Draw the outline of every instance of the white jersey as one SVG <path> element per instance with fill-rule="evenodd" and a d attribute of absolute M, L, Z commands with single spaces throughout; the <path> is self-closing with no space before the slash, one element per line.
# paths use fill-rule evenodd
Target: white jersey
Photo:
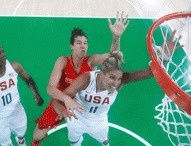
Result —
<path fill-rule="evenodd" d="M 3 118 L 9 116 L 17 110 L 15 109 L 18 109 L 20 105 L 20 98 L 17 87 L 17 81 L 18 83 L 17 77 L 18 75 L 12 67 L 8 60 L 6 60 L 6 71 L 4 76 L 2 77 L 0 77 L 0 118 Z"/>
<path fill-rule="evenodd" d="M 87 88 L 86 89 L 79 92 L 78 93 L 75 98 L 75 100 L 79 103 L 84 105 L 82 106 L 88 110 L 82 114 L 81 114 L 76 111 L 77 116 L 82 116 L 82 117 L 87 119 L 102 120 L 107 118 L 107 115 L 111 105 L 112 105 L 116 98 L 118 92 L 116 90 L 112 93 L 111 93 L 107 90 L 100 92 L 96 93 L 96 78 L 100 71 L 99 70 L 95 71 L 91 71 L 90 74 L 90 82 Z"/>

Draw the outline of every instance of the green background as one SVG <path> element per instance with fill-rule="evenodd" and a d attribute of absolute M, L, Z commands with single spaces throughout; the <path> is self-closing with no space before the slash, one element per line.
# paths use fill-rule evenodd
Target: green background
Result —
<path fill-rule="evenodd" d="M 0 45 L 4 48 L 8 61 L 18 61 L 23 67 L 34 79 L 38 87 L 39 91 L 45 102 L 43 106 L 39 107 L 34 100 L 32 92 L 27 87 L 23 81 L 19 78 L 18 88 L 21 97 L 21 101 L 26 111 L 28 123 L 25 139 L 28 146 L 32 140 L 33 132 L 36 125 L 34 122 L 35 119 L 39 118 L 50 101 L 51 97 L 47 95 L 47 87 L 52 70 L 55 62 L 59 56 L 66 56 L 72 53 L 69 47 L 70 43 L 71 31 L 76 27 L 78 27 L 86 33 L 88 37 L 88 55 L 97 53 L 98 54 L 109 52 L 112 40 L 112 35 L 109 28 L 108 23 L 106 18 L 76 18 L 42 17 L 0 17 Z M 140 136 L 152 145 L 157 146 L 168 146 L 172 145 L 168 139 L 167 135 L 157 123 L 158 121 L 153 118 L 159 113 L 155 111 L 155 107 L 159 104 L 164 96 L 164 93 L 156 81 L 154 77 L 151 78 L 143 81 L 128 84 L 123 87 L 119 93 L 115 102 L 110 109 L 108 116 L 110 122 L 126 128 Z M 121 45 L 120 49 L 124 54 L 125 63 L 123 66 L 123 71 L 134 71 L 147 68 L 150 60 L 149 54 L 147 49 L 146 38 L 148 31 L 154 20 L 148 19 L 130 19 L 130 23 L 121 38 Z M 128 145 L 139 146 L 144 145 L 136 139 L 123 132 L 113 128 L 110 128 L 109 134 L 111 146 L 124 146 Z M 52 145 L 56 146 L 65 145 L 69 145 L 67 138 L 67 128 L 58 131 L 50 135 L 42 142 L 42 146 L 47 146 Z M 83 145 L 89 145 L 93 146 L 102 145 L 87 135 L 85 135 Z M 13 135 L 12 135 L 13 144 L 16 144 Z M 113 24 L 116 19 L 112 19 Z"/>

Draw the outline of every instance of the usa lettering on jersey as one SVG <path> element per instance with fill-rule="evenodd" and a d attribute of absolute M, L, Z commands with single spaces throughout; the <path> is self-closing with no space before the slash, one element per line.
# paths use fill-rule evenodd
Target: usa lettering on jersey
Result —
<path fill-rule="evenodd" d="M 15 84 L 12 78 L 10 78 L 8 82 L 8 83 L 5 81 L 1 82 L 0 85 L 0 90 L 3 91 L 7 89 L 7 88 L 11 88 L 11 86 L 15 86 Z"/>
<path fill-rule="evenodd" d="M 100 105 L 109 104 L 109 97 L 105 97 L 102 103 L 101 100 L 102 97 L 98 96 L 96 96 L 85 94 L 84 99 L 84 100 L 88 102 L 92 102 L 96 104 L 102 104 Z"/>

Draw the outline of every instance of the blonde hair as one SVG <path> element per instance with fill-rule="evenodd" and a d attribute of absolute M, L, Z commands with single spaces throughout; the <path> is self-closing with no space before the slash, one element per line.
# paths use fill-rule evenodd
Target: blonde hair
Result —
<path fill-rule="evenodd" d="M 123 60 L 123 53 L 120 51 L 115 51 L 111 52 L 111 53 L 110 57 L 105 60 L 101 66 L 101 71 L 105 72 L 109 72 L 111 70 L 122 70 L 121 66 L 124 61 Z"/>

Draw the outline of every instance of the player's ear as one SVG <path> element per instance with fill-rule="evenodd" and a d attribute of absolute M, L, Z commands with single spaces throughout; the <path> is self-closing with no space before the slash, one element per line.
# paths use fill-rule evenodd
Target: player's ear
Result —
<path fill-rule="evenodd" d="M 73 46 L 74 45 L 70 44 L 70 48 L 73 52 Z"/>

